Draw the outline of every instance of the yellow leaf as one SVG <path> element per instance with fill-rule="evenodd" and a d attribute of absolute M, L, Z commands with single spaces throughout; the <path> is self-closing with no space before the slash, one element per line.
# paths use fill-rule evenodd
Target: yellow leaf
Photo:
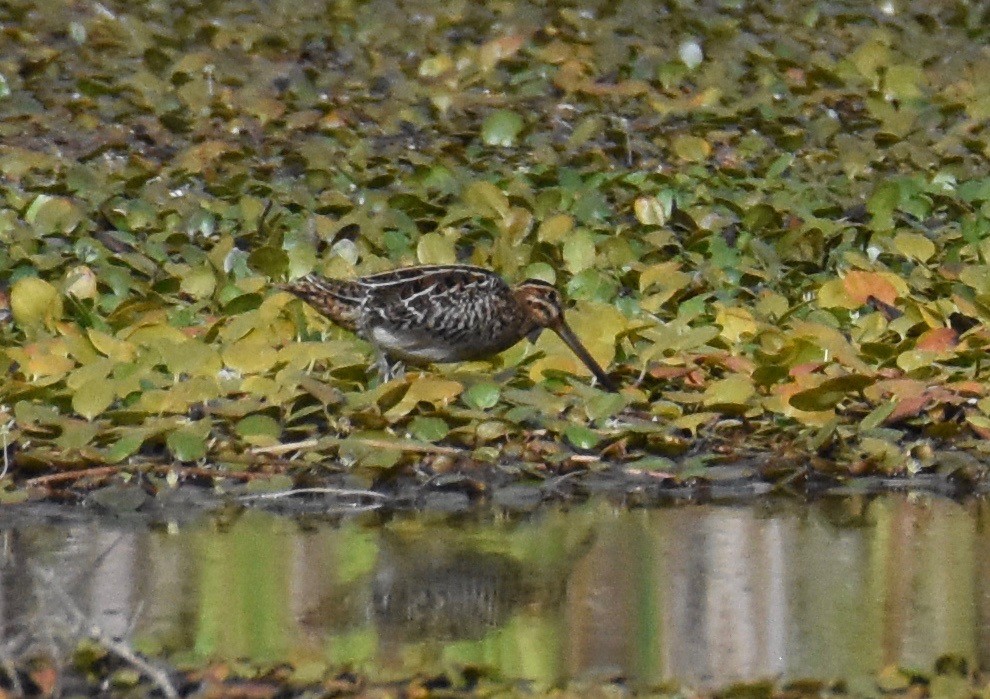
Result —
<path fill-rule="evenodd" d="M 757 332 L 758 326 L 751 313 L 746 308 L 730 307 L 720 307 L 716 310 L 715 323 L 722 327 L 721 336 L 733 343 L 738 342 L 743 335 L 752 335 Z"/>
<path fill-rule="evenodd" d="M 417 245 L 417 259 L 422 264 L 452 264 L 457 261 L 453 238 L 448 237 L 436 232 L 431 232 L 422 235 Z"/>
<path fill-rule="evenodd" d="M 419 77 L 430 78 L 434 78 L 440 76 L 454 68 L 454 62 L 452 58 L 444 53 L 439 55 L 425 58 L 420 64 L 418 70 Z"/>
<path fill-rule="evenodd" d="M 810 387 L 796 381 L 788 384 L 775 386 L 772 390 L 773 395 L 763 400 L 764 407 L 769 411 L 796 419 L 806 425 L 823 426 L 835 417 L 834 410 L 812 411 L 804 411 L 794 407 L 790 403 L 790 397 Z"/>
<path fill-rule="evenodd" d="M 215 377 L 223 367 L 218 351 L 198 340 L 187 340 L 182 343 L 164 343 L 158 348 L 169 372 L 176 376 L 206 376 Z"/>
<path fill-rule="evenodd" d="M 477 62 L 481 71 L 486 72 L 490 70 L 499 62 L 516 54 L 522 46 L 525 40 L 525 36 L 521 34 L 513 34 L 491 40 L 481 46 L 478 52 Z"/>
<path fill-rule="evenodd" d="M 262 373 L 272 368 L 279 359 L 279 353 L 271 344 L 258 335 L 253 334 L 224 348 L 222 352 L 222 360 L 226 366 L 243 374 Z"/>
<path fill-rule="evenodd" d="M 564 214 L 557 214 L 545 220 L 540 225 L 537 232 L 537 239 L 542 242 L 546 242 L 554 244 L 558 243 L 564 240 L 574 227 L 574 220 L 570 215 Z"/>
<path fill-rule="evenodd" d="M 938 359 L 940 353 L 928 351 L 913 349 L 899 354 L 896 360 L 897 366 L 907 374 L 917 369 L 929 367 Z"/>
<path fill-rule="evenodd" d="M 192 146 L 187 149 L 177 157 L 176 162 L 179 168 L 194 173 L 202 172 L 206 167 L 213 166 L 219 157 L 230 150 L 232 146 L 223 141 L 217 140 L 208 140 Z"/>
<path fill-rule="evenodd" d="M 113 359 L 119 362 L 129 362 L 133 360 L 135 355 L 135 348 L 131 343 L 122 341 L 98 330 L 91 328 L 86 331 L 89 339 L 97 351 L 109 358 Z"/>
<path fill-rule="evenodd" d="M 278 354 L 278 360 L 291 366 L 304 367 L 314 362 L 330 360 L 334 366 L 366 365 L 368 360 L 366 355 L 360 351 L 360 346 L 357 340 L 341 340 L 322 342 L 294 342 L 282 348 Z"/>
<path fill-rule="evenodd" d="M 690 282 L 691 276 L 680 271 L 680 263 L 674 260 L 649 266 L 641 272 L 639 278 L 639 288 L 641 292 L 651 289 L 655 285 L 659 285 L 662 290 L 673 292 L 682 288 Z"/>
<path fill-rule="evenodd" d="M 667 219 L 667 213 L 662 203 L 655 196 L 641 196 L 636 199 L 634 203 L 634 212 L 637 219 L 642 225 L 664 225 Z"/>
<path fill-rule="evenodd" d="M 216 277 L 211 268 L 207 265 L 203 265 L 192 269 L 181 278 L 180 287 L 182 291 L 198 299 L 209 297 L 215 289 L 216 285 Z"/>
<path fill-rule="evenodd" d="M 72 407 L 75 412 L 88 420 L 91 420 L 106 410 L 112 403 L 115 397 L 113 383 L 103 378 L 93 378 L 78 387 L 72 397 Z"/>
<path fill-rule="evenodd" d="M 626 330 L 629 320 L 612 305 L 588 302 L 569 311 L 566 315 L 567 322 L 591 355 L 608 372 L 608 367 L 615 355 L 615 344 L 617 336 Z M 579 376 L 590 376 L 591 372 L 553 331 L 544 331 L 535 344 L 535 350 L 544 352 L 545 356 L 531 364 L 529 373 L 534 382 L 542 380 L 544 371 L 548 369 L 561 371 Z"/>
<path fill-rule="evenodd" d="M 425 402 L 434 407 L 442 407 L 457 398 L 463 390 L 463 385 L 458 382 L 428 375 L 420 375 L 411 378 L 409 388 L 399 402 L 385 413 L 385 417 L 391 420 L 404 416 L 413 410 L 419 402 Z"/>
<path fill-rule="evenodd" d="M 702 138 L 688 135 L 680 135 L 674 138 L 672 146 L 676 155 L 683 160 L 691 162 L 700 162 L 706 160 L 711 152 L 711 147 L 709 143 Z"/>
<path fill-rule="evenodd" d="M 698 429 L 720 417 L 717 413 L 711 412 L 699 412 L 682 416 L 676 419 L 671 422 L 672 426 L 689 431 L 693 435 L 697 434 Z"/>
<path fill-rule="evenodd" d="M 532 228 L 533 216 L 531 212 L 521 207 L 512 207 L 505 218 L 501 223 L 499 228 L 509 243 L 513 245 L 517 245 L 523 241 Z M 454 250 L 452 244 L 450 249 Z"/>
<path fill-rule="evenodd" d="M 825 361 L 837 361 L 856 372 L 866 375 L 871 375 L 874 371 L 861 360 L 857 352 L 839 330 L 819 323 L 796 320 L 792 320 L 790 325 L 792 336 L 809 340 L 817 347 L 823 351 Z"/>
<path fill-rule="evenodd" d="M 66 293 L 81 299 L 92 299 L 98 295 L 96 274 L 87 266 L 81 265 L 73 268 L 67 275 L 65 289 Z"/>
<path fill-rule="evenodd" d="M 57 379 L 62 377 L 76 366 L 75 361 L 68 357 L 63 344 L 49 341 L 41 343 L 31 343 L 22 347 L 13 347 L 6 349 L 7 355 L 19 364 L 21 372 L 30 379 L 35 380 L 43 378 Z"/>
<path fill-rule="evenodd" d="M 463 195 L 464 202 L 479 216 L 499 219 L 507 217 L 510 207 L 509 200 L 499 188 L 487 181 L 474 181 L 466 188 Z"/>
<path fill-rule="evenodd" d="M 105 381 L 108 375 L 117 367 L 117 363 L 113 360 L 101 358 L 93 362 L 81 366 L 70 374 L 66 380 L 66 386 L 74 391 L 78 391 L 80 387 L 88 383 L 98 380 Z"/>
<path fill-rule="evenodd" d="M 595 265 L 596 249 L 593 235 L 586 229 L 582 228 L 569 235 L 563 244 L 561 253 L 567 270 L 572 274 L 576 274 Z"/>
<path fill-rule="evenodd" d="M 10 307 L 15 322 L 22 328 L 30 327 L 34 328 L 43 325 L 50 327 L 61 318 L 63 305 L 61 297 L 55 287 L 43 280 L 36 277 L 24 277 L 15 282 L 10 291 Z"/>
<path fill-rule="evenodd" d="M 755 393 L 754 385 L 748 377 L 741 375 L 731 375 L 723 379 L 715 381 L 708 385 L 704 393 L 704 404 L 708 406 L 722 404 L 732 404 L 745 405 Z"/>
<path fill-rule="evenodd" d="M 185 342 L 187 338 L 178 328 L 162 323 L 163 324 L 152 324 L 140 326 L 127 334 L 125 339 L 134 345 L 139 346 L 157 346 L 163 343 L 180 343 Z"/>
<path fill-rule="evenodd" d="M 984 265 L 967 265 L 959 274 L 959 280 L 965 284 L 976 290 L 978 294 L 985 295 L 990 294 L 990 266 Z"/>
<path fill-rule="evenodd" d="M 823 308 L 842 308 L 852 310 L 860 307 L 862 304 L 858 303 L 851 298 L 847 292 L 842 279 L 835 278 L 826 282 L 818 289 L 817 296 L 818 305 Z"/>

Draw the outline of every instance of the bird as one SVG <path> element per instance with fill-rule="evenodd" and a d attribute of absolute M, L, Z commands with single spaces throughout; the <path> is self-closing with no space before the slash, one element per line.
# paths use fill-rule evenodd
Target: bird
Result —
<path fill-rule="evenodd" d="M 528 279 L 512 287 L 494 271 L 471 265 L 425 265 L 400 268 L 351 280 L 328 278 L 312 273 L 278 286 L 284 290 L 302 299 L 337 325 L 354 332 L 374 346 L 378 353 L 378 366 L 383 382 L 402 374 L 403 364 L 418 365 L 467 361 L 488 358 L 516 344 L 524 338 L 535 341 L 543 329 L 548 328 L 557 334 L 608 391 L 617 392 L 616 384 L 590 354 L 565 321 L 562 296 L 553 285 L 538 279 Z"/>

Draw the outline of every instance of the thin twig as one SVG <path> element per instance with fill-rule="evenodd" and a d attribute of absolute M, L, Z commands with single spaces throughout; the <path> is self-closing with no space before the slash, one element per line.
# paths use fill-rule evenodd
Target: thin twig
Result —
<path fill-rule="evenodd" d="M 243 495 L 236 498 L 241 501 L 260 500 L 268 500 L 294 496 L 300 494 L 328 494 L 342 497 L 369 498 L 383 501 L 388 500 L 389 496 L 375 491 L 363 489 L 352 489 L 332 487 L 308 487 L 274 492 Z"/>
<path fill-rule="evenodd" d="M 183 477 L 216 478 L 230 478 L 242 480 L 249 480 L 266 477 L 266 474 L 243 472 L 220 471 L 203 467 L 199 467 L 168 465 L 153 465 L 155 466 L 130 468 L 118 466 L 104 466 L 58 472 L 28 479 L 23 484 L 28 487 L 47 487 L 57 484 L 79 480 L 86 478 L 96 478 L 114 475 L 118 473 L 128 473 L 146 471 L 151 471 L 157 474 L 166 474 L 170 471 L 174 471 Z"/>
<path fill-rule="evenodd" d="M 167 672 L 163 669 L 147 661 L 139 656 L 125 644 L 114 639 L 97 625 L 89 625 L 89 635 L 108 650 L 130 664 L 151 679 L 168 699 L 178 699 L 180 695 L 172 684 Z"/>
<path fill-rule="evenodd" d="M 47 587 L 56 593 L 65 609 L 75 620 L 79 628 L 86 628 L 89 637 L 147 676 L 168 699 L 178 699 L 179 695 L 166 671 L 137 655 L 132 649 L 122 642 L 116 640 L 98 625 L 90 621 L 78 608 L 75 603 L 55 577 L 37 566 L 32 565 L 32 571 L 35 577 L 45 583 Z"/>
<path fill-rule="evenodd" d="M 564 481 L 569 480 L 588 473 L 587 471 L 579 470 L 575 470 L 565 474 L 555 477 L 542 486 L 541 490 L 547 493 L 553 492 L 554 493 L 563 494 L 559 489 L 559 487 Z"/>
<path fill-rule="evenodd" d="M 121 470 L 119 467 L 113 466 L 98 467 L 59 472 L 27 479 L 23 484 L 28 487 L 44 487 L 68 481 L 74 481 L 89 477 L 100 477 L 113 475 Z"/>
<path fill-rule="evenodd" d="M 385 440 L 370 438 L 350 437 L 340 441 L 355 442 L 367 446 L 375 448 L 388 449 L 397 449 L 404 452 L 455 455 L 463 455 L 465 451 L 457 448 L 437 445 L 407 442 L 393 442 Z"/>
<path fill-rule="evenodd" d="M 256 447 L 251 449 L 250 452 L 255 455 L 280 455 L 288 452 L 315 447 L 321 442 L 317 439 L 307 439 L 307 440 L 264 447 Z"/>

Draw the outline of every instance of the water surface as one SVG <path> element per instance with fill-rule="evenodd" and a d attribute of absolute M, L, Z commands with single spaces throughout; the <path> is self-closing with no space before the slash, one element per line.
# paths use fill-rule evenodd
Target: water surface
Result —
<path fill-rule="evenodd" d="M 957 502 L 932 496 L 830 498 L 811 504 L 782 500 L 743 505 L 683 505 L 662 509 L 621 509 L 601 501 L 522 516 L 493 513 L 454 518 L 423 515 L 369 516 L 331 521 L 315 517 L 294 519 L 257 510 L 211 514 L 183 524 L 75 515 L 64 521 L 11 520 L 1 522 L 0 619 L 6 641 L 56 634 L 65 624 L 65 597 L 104 628 L 149 653 L 178 661 L 245 658 L 331 671 L 354 669 L 381 681 L 479 666 L 544 687 L 570 682 L 624 678 L 637 687 L 673 681 L 706 688 L 755 679 L 841 678 L 866 689 L 879 669 L 893 664 L 929 670 L 940 655 L 961 655 L 976 667 L 990 668 L 990 540 L 986 532 L 987 502 Z M 53 574 L 54 583 L 39 584 L 39 574 Z"/>

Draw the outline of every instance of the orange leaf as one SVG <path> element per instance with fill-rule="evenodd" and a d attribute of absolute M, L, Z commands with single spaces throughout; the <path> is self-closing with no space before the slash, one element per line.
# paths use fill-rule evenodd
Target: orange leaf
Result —
<path fill-rule="evenodd" d="M 985 385 L 976 381 L 966 380 L 951 384 L 950 386 L 953 390 L 962 395 L 975 396 L 980 396 L 984 394 L 986 389 Z"/>
<path fill-rule="evenodd" d="M 808 363 L 799 364 L 792 367 L 788 372 L 791 377 L 795 378 L 801 376 L 812 374 L 825 365 L 820 362 L 806 362 Z"/>
<path fill-rule="evenodd" d="M 56 668 L 46 660 L 42 660 L 38 666 L 29 671 L 29 676 L 32 681 L 37 687 L 41 696 L 51 696 L 53 693 L 58 681 L 58 672 Z"/>
<path fill-rule="evenodd" d="M 858 303 L 863 304 L 867 302 L 868 297 L 872 296 L 888 304 L 892 304 L 896 301 L 898 294 L 896 289 L 892 283 L 882 275 L 877 273 L 853 270 L 847 273 L 843 278 L 843 287 L 850 298 Z"/>
<path fill-rule="evenodd" d="M 944 352 L 950 350 L 958 344 L 958 334 L 951 328 L 935 328 L 925 332 L 918 338 L 915 349 L 937 352 Z"/>

